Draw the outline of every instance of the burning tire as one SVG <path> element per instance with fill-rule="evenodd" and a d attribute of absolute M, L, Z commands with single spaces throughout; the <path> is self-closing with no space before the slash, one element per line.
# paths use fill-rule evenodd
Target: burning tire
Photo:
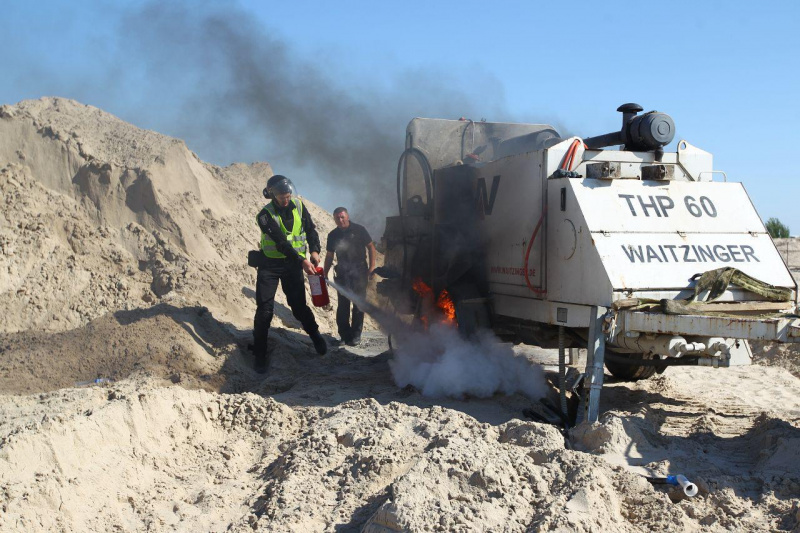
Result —
<path fill-rule="evenodd" d="M 658 372 L 659 368 L 655 364 L 655 360 L 653 354 L 620 354 L 612 352 L 606 352 L 605 365 L 609 372 L 616 378 L 625 381 L 636 381 L 650 378 Z M 642 362 L 646 364 L 637 364 L 637 361 Z"/>

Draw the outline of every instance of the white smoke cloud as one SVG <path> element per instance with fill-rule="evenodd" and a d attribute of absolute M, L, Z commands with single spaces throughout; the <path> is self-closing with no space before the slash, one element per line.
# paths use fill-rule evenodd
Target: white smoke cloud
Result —
<path fill-rule="evenodd" d="M 534 401 L 544 397 L 548 388 L 542 368 L 530 362 L 522 356 L 515 354 L 510 345 L 501 343 L 490 331 L 482 332 L 474 338 L 467 340 L 460 336 L 456 328 L 434 324 L 427 332 L 413 333 L 399 337 L 394 359 L 389 362 L 396 384 L 400 387 L 411 385 L 420 390 L 425 397 L 489 397 L 499 392 L 505 394 L 522 393 Z"/>
<path fill-rule="evenodd" d="M 391 313 L 376 307 L 351 291 L 329 280 L 330 286 L 344 295 L 380 323 L 385 332 L 392 335 L 395 344 L 394 358 L 388 362 L 396 384 L 401 388 L 411 384 L 427 397 L 489 397 L 497 393 L 509 394 L 520 393 L 535 401 L 545 397 L 549 388 L 542 367 L 515 353 L 510 345 L 501 343 L 491 331 L 484 330 L 468 339 L 463 338 L 456 327 L 435 324 L 426 331 L 409 329 L 408 325 Z"/>

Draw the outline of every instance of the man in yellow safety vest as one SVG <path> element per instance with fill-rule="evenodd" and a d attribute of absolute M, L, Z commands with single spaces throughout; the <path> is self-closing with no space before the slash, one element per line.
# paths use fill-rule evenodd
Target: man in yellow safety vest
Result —
<path fill-rule="evenodd" d="M 307 304 L 303 273 L 314 274 L 320 261 L 319 252 L 321 248 L 318 233 L 309 213 L 296 193 L 292 182 L 283 175 L 275 175 L 269 179 L 263 193 L 265 197 L 271 200 L 256 216 L 261 232 L 260 248 L 263 255 L 258 264 L 256 294 L 257 307 L 254 319 L 254 369 L 260 373 L 266 373 L 268 364 L 267 338 L 273 314 L 275 295 L 279 280 L 295 319 L 299 321 L 313 342 L 316 351 L 321 355 L 327 353 L 327 345 L 319 330 L 314 315 Z"/>

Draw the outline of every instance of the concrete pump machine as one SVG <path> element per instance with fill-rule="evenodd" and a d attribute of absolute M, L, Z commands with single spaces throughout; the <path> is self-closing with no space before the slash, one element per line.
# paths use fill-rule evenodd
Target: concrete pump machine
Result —
<path fill-rule="evenodd" d="M 378 290 L 389 297 L 397 309 L 420 321 L 452 319 L 466 337 L 486 327 L 504 340 L 560 349 L 560 381 L 563 409 L 565 390 L 579 381 L 582 406 L 578 418 L 597 421 L 605 366 L 614 377 L 629 380 L 645 379 L 673 365 L 726 366 L 748 363 L 752 355 L 747 340 L 800 342 L 800 318 L 796 315 L 797 286 L 741 183 L 728 182 L 725 174 L 712 168 L 712 155 L 682 140 L 674 153 L 663 151 L 675 136 L 675 125 L 669 114 L 646 112 L 637 104 L 624 104 L 617 110 L 622 113 L 622 130 L 589 138 L 562 138 L 552 126 L 414 118 L 409 124 L 397 174 L 398 216 L 388 217 L 383 242 L 386 260 Z M 569 384 L 565 369 L 567 348 L 587 348 L 586 366 Z"/>

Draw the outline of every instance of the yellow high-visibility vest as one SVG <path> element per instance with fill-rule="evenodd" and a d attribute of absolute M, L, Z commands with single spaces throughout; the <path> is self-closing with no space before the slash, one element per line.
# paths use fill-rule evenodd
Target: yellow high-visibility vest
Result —
<path fill-rule="evenodd" d="M 287 230 L 279 214 L 277 214 L 273 201 L 264 207 L 269 214 L 278 224 L 281 230 L 297 253 L 305 259 L 307 250 L 306 235 L 302 223 L 302 202 L 298 197 L 291 200 L 296 207 L 293 211 L 293 226 L 291 232 Z M 276 242 L 271 239 L 268 234 L 262 232 L 260 246 L 263 253 L 269 258 L 286 258 L 286 255 L 277 250 Z"/>

